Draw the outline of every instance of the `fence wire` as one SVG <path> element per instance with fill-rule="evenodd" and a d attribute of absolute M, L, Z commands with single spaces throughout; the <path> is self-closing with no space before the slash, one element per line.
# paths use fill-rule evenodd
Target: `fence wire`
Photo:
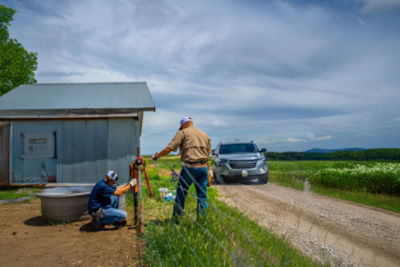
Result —
<path fill-rule="evenodd" d="M 168 210 L 163 206 L 158 206 L 156 213 L 156 219 L 152 213 L 146 215 L 154 218 L 148 223 L 150 224 L 154 223 L 161 229 L 166 229 L 166 224 L 173 225 L 172 229 L 176 232 L 172 234 L 180 240 L 180 248 L 175 249 L 176 239 L 172 243 L 167 234 L 163 233 L 159 233 L 158 237 L 161 237 L 160 242 L 165 243 L 160 246 L 160 244 L 152 244 L 153 240 L 148 238 L 148 235 L 145 234 L 145 240 L 149 247 L 156 250 L 151 252 L 152 256 L 156 256 L 158 258 L 157 265 L 168 265 L 170 264 L 178 266 L 178 260 L 174 252 L 178 250 L 183 251 L 188 250 L 192 257 L 189 257 L 191 265 L 198 266 L 207 266 L 216 265 L 212 261 L 212 257 L 211 244 L 205 244 L 209 246 L 207 250 L 208 254 L 206 263 L 205 264 L 196 251 L 197 249 L 186 240 L 187 234 L 184 230 L 184 227 L 180 225 L 176 225 L 175 223 L 168 219 L 171 214 L 171 206 Z M 207 242 L 213 242 L 223 250 L 231 259 L 233 265 L 239 266 L 237 258 L 234 252 L 231 251 L 227 248 L 211 233 L 207 227 L 199 223 L 187 210 L 191 208 L 186 204 L 186 210 L 182 213 L 185 218 L 190 220 L 192 224 L 202 231 L 205 232 L 208 237 Z M 160 248 L 166 248 L 171 252 L 167 257 L 171 260 L 168 264 L 168 259 L 165 259 L 165 251 L 161 251 Z M 155 166 L 157 176 L 161 178 L 159 165 L 157 164 Z M 194 200 L 197 200 L 197 196 L 190 192 Z M 218 209 L 213 205 L 213 210 L 218 212 Z M 170 182 L 169 188 L 173 185 L 173 181 Z M 192 181 L 196 183 L 195 179 L 191 176 Z M 191 262 L 193 258 L 196 262 Z M 171 169 L 174 167 L 170 164 Z M 157 190 L 154 191 L 157 195 Z M 188 198 L 186 202 L 190 201 Z M 204 253 L 201 250 L 200 253 Z"/>
<path fill-rule="evenodd" d="M 221 202 L 211 197 L 207 197 L 208 209 L 205 221 L 198 220 L 194 206 L 198 199 L 197 195 L 193 192 L 193 188 L 189 188 L 185 203 L 185 208 L 180 219 L 177 224 L 172 216 L 174 201 L 168 202 L 159 198 L 158 193 L 158 187 L 177 188 L 176 184 L 173 179 L 167 179 L 161 173 L 162 167 L 155 162 L 151 185 L 155 196 L 155 200 L 146 199 L 145 217 L 146 223 L 144 238 L 146 245 L 144 256 L 150 266 L 285 266 L 295 266 L 291 259 L 293 252 L 287 242 L 283 241 L 277 242 L 273 235 L 257 234 L 257 230 L 246 228 L 241 217 L 237 218 L 224 211 Z M 319 265 L 298 252 L 305 264 L 299 264 L 305 266 L 317 266 Z M 190 178 L 194 184 L 201 188 L 194 177 L 189 173 Z M 175 165 L 169 161 L 167 169 L 171 170 Z M 280 254 L 274 254 L 273 250 L 277 250 Z M 223 182 L 223 178 L 218 180 Z M 185 183 L 184 179 L 180 180 Z"/>

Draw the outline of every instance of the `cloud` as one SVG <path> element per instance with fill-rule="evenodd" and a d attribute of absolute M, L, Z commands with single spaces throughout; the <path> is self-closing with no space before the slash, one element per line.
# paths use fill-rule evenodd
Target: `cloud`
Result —
<path fill-rule="evenodd" d="M 320 141 L 327 140 L 332 138 L 333 137 L 329 135 L 327 136 L 316 137 L 313 133 L 308 133 L 308 139 L 311 141 Z"/>
<path fill-rule="evenodd" d="M 332 138 L 332 136 L 326 136 L 316 137 L 315 134 L 308 132 L 305 137 L 297 138 L 299 137 L 288 137 L 286 140 L 287 142 L 292 143 L 306 142 L 321 141 L 328 140 Z"/>
<path fill-rule="evenodd" d="M 306 142 L 310 141 L 306 139 L 302 139 L 290 137 L 286 139 L 288 140 L 287 141 L 290 143 Z"/>
<path fill-rule="evenodd" d="M 360 11 L 363 13 L 371 13 L 382 12 L 400 8 L 400 0 L 358 0 L 356 1 L 361 2 L 364 4 Z"/>
<path fill-rule="evenodd" d="M 354 3 L 339 5 L 336 1 L 325 5 L 316 0 L 304 6 L 290 1 L 173 1 L 152 0 L 144 1 L 108 1 L 104 0 L 66 1 L 34 0 L 30 1 L 6 1 L 6 5 L 17 8 L 10 34 L 31 51 L 37 51 L 39 57 L 38 82 L 90 82 L 147 81 L 157 108 L 157 113 L 145 113 L 142 143 L 144 153 L 151 153 L 166 145 L 175 133 L 181 116 L 192 115 L 195 125 L 209 133 L 214 144 L 220 141 L 238 139 L 255 141 L 277 151 L 307 149 L 316 142 L 334 146 L 399 146 L 399 140 L 395 133 L 400 131 L 398 120 L 393 121 L 393 114 L 397 114 L 400 96 L 398 92 L 400 61 L 400 37 L 397 30 L 400 26 L 399 18 L 389 18 L 381 12 L 397 8 L 398 1 L 380 0 L 358 0 L 361 12 L 375 16 L 354 15 Z M 337 6 L 343 8 L 342 12 L 335 12 Z"/>

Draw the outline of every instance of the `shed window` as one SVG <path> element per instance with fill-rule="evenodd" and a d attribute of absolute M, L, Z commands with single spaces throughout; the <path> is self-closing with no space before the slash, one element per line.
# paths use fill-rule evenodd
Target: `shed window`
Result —
<path fill-rule="evenodd" d="M 55 132 L 50 132 L 46 133 L 23 133 L 23 144 L 24 150 L 23 157 L 30 158 L 53 158 L 56 156 L 55 141 Z"/>

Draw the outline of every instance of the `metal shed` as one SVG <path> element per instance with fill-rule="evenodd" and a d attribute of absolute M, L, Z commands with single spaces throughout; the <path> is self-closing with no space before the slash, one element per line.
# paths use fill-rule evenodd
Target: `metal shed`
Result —
<path fill-rule="evenodd" d="M 20 184 L 61 183 L 93 183 L 104 177 L 107 170 L 113 169 L 118 173 L 121 182 L 127 182 L 129 178 L 129 165 L 137 154 L 137 149 L 140 145 L 140 138 L 144 111 L 155 111 L 155 105 L 149 90 L 145 82 L 129 82 L 127 83 L 77 83 L 21 85 L 0 98 L 0 185 Z"/>

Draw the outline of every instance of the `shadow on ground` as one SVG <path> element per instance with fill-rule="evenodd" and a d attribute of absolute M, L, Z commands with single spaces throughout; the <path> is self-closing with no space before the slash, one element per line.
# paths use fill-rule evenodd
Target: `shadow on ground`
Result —
<path fill-rule="evenodd" d="M 119 229 L 123 227 L 121 227 L 108 225 L 101 229 L 95 229 L 92 224 L 93 223 L 89 222 L 80 227 L 79 231 L 82 232 L 91 232 L 108 231 L 114 231 Z"/>
<path fill-rule="evenodd" d="M 261 183 L 257 180 L 247 180 L 249 181 L 229 182 L 219 183 L 215 183 L 215 185 L 234 186 L 247 185 L 263 185 L 268 183 Z"/>
<path fill-rule="evenodd" d="M 30 226 L 48 226 L 50 225 L 49 221 L 45 218 L 41 216 L 37 216 L 28 219 L 24 221 L 24 224 Z"/>

